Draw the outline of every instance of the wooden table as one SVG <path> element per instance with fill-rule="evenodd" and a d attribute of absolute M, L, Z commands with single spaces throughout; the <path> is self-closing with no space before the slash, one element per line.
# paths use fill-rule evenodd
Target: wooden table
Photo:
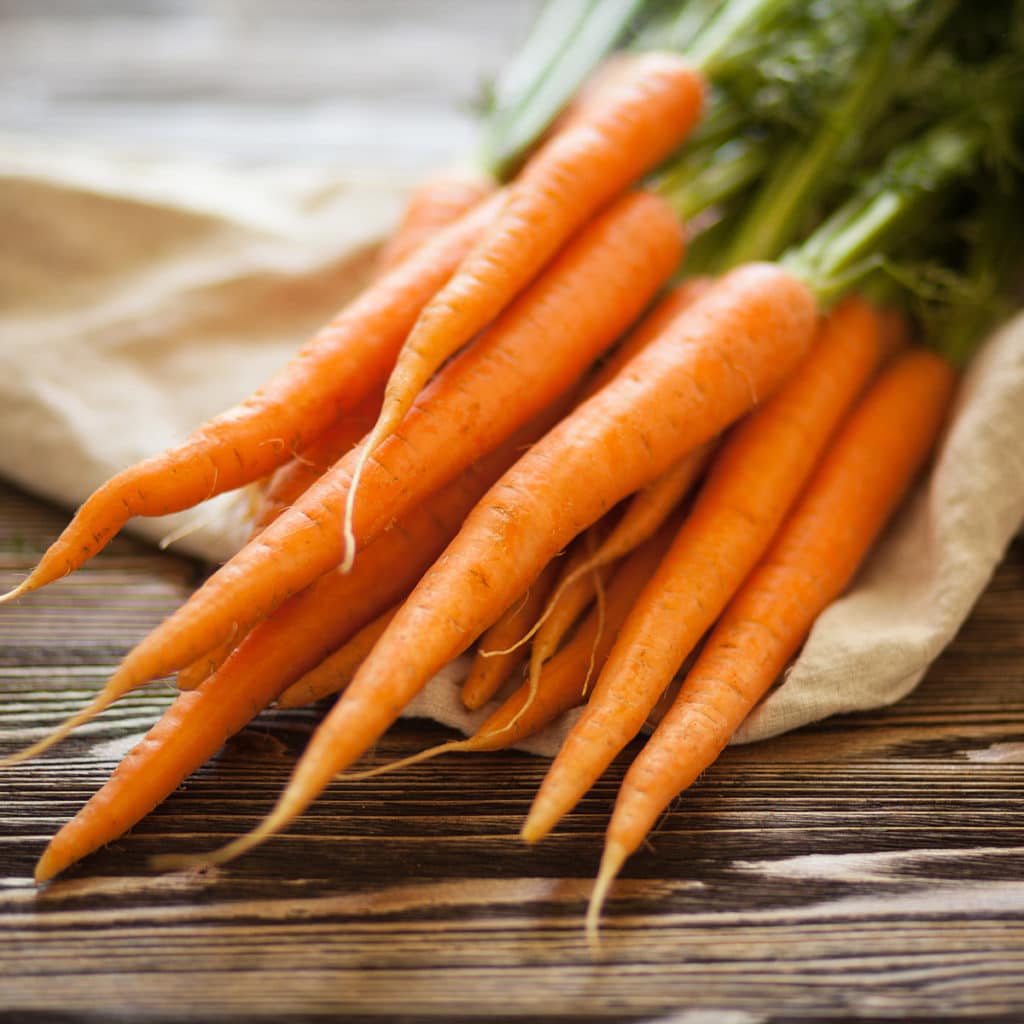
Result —
<path fill-rule="evenodd" d="M 589 956 L 580 923 L 618 770 L 602 782 L 550 841 L 528 850 L 515 834 L 546 765 L 525 754 L 462 756 L 360 784 L 336 784 L 291 831 L 223 870 L 159 875 L 146 862 L 153 853 L 211 848 L 251 827 L 269 806 L 317 718 L 314 711 L 264 715 L 133 832 L 41 891 L 29 879 L 46 838 L 84 802 L 171 697 L 165 685 L 134 694 L 46 757 L 0 776 L 0 1020 L 307 1020 L 673 1020 L 689 1024 L 827 1020 L 1024 1019 L 1024 696 L 1024 544 L 1014 545 L 962 633 L 911 697 L 886 711 L 836 719 L 766 743 L 730 750 L 662 823 L 648 849 L 631 860 L 606 909 L 603 959 Z M 404 40 L 435 39 L 449 19 L 477 38 L 511 44 L 531 5 L 344 3 L 345 32 L 324 40 L 331 5 L 167 2 L 142 13 L 132 5 L 36 4 L 9 0 L 0 15 L 0 128 L 42 135 L 151 140 L 147 110 L 160 109 L 171 148 L 217 147 L 235 157 L 260 156 L 259 134 L 281 117 L 269 93 L 299 103 L 375 73 L 362 90 L 377 112 L 432 111 L 451 85 L 426 92 L 415 61 L 374 72 L 380 61 L 342 59 L 391 20 Z M 12 750 L 81 705 L 130 646 L 186 596 L 200 567 L 121 538 L 83 572 L 0 613 L 0 751 Z M 67 514 L 0 485 L 0 588 L 19 577 L 63 524 Z M 399 163 L 401 152 L 359 138 L 359 105 L 335 100 L 303 129 L 289 119 L 300 156 L 317 157 L 327 123 L 360 154 Z M 378 747 L 380 758 L 401 756 L 448 735 L 430 722 L 403 722 Z M 284 59 L 303 38 L 316 47 L 315 62 Z M 466 122 L 456 117 L 444 146 L 457 142 Z M 473 74 L 456 77 L 462 99 Z M 498 52 L 481 48 L 482 67 Z"/>

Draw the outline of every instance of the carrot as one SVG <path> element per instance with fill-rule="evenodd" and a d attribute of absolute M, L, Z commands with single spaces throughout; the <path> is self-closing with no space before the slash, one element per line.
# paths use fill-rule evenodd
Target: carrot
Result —
<path fill-rule="evenodd" d="M 242 641 L 246 632 L 240 631 L 178 670 L 175 677 L 175 682 L 179 690 L 186 691 L 195 689 L 221 666 Z"/>
<path fill-rule="evenodd" d="M 372 423 L 380 404 L 379 395 L 372 395 L 349 413 L 344 414 L 315 441 L 269 477 L 252 517 L 253 524 L 250 536 L 255 536 L 288 507 L 334 463 L 355 445 Z M 228 638 L 177 671 L 176 684 L 180 690 L 194 689 L 221 665 L 244 637 L 246 630 L 239 628 Z"/>
<path fill-rule="evenodd" d="M 471 665 L 461 690 L 462 703 L 470 710 L 477 710 L 493 697 L 512 674 L 522 660 L 522 654 L 512 646 L 524 633 L 540 612 L 554 583 L 559 567 L 556 559 L 549 564 L 527 590 L 484 634 L 478 644 L 478 652 Z"/>
<path fill-rule="evenodd" d="M 314 441 L 297 453 L 286 463 L 273 472 L 267 482 L 262 501 L 254 517 L 252 536 L 256 535 L 293 503 L 335 463 L 356 446 L 373 424 L 380 407 L 381 395 L 377 390 L 369 395 L 352 410 L 344 413 Z"/>
<path fill-rule="evenodd" d="M 657 530 L 706 466 L 714 443 L 709 443 L 686 455 L 634 496 L 614 526 L 590 548 L 580 548 L 578 557 L 570 561 L 543 613 L 527 636 L 535 636 L 530 661 L 531 677 L 538 672 L 541 664 L 553 655 L 562 638 L 602 585 L 609 567 Z"/>
<path fill-rule="evenodd" d="M 367 544 L 399 517 L 568 391 L 594 359 L 632 322 L 681 258 L 681 230 L 669 207 L 655 195 L 639 192 L 625 197 L 589 225 L 486 335 L 445 369 L 410 415 L 405 426 L 369 466 L 367 498 L 357 529 Z M 131 651 L 92 702 L 45 739 L 13 757 L 19 760 L 41 751 L 136 687 L 182 667 L 272 612 L 284 600 L 339 563 L 343 544 L 336 525 L 350 480 L 352 452 L 192 594 L 188 601 Z"/>
<path fill-rule="evenodd" d="M 634 497 L 626 514 L 608 535 L 601 522 L 591 529 L 601 530 L 600 548 L 588 554 L 583 546 L 577 546 L 566 565 L 562 578 L 555 587 L 556 592 L 531 628 L 521 634 L 516 643 L 505 649 L 509 655 L 535 636 L 530 672 L 534 677 L 541 664 L 554 653 L 563 636 L 594 596 L 607 574 L 603 569 L 657 529 L 659 508 L 666 516 L 670 510 L 672 490 L 677 487 L 688 488 L 687 478 L 698 474 L 706 459 L 703 448 L 680 459 L 681 468 L 672 467 Z M 711 277 L 694 277 L 685 280 L 665 294 L 640 324 L 609 357 L 586 385 L 583 397 L 590 397 L 603 387 L 648 344 L 666 330 L 675 318 L 711 286 Z"/>
<path fill-rule="evenodd" d="M 821 611 L 843 591 L 932 448 L 949 402 L 955 380 L 951 365 L 934 353 L 918 350 L 903 354 L 879 379 L 844 426 L 769 551 L 726 610 L 687 677 L 675 703 L 630 768 L 620 790 L 606 836 L 605 850 L 588 915 L 588 930 L 594 935 L 600 908 L 612 880 L 673 798 L 713 763 L 733 733 L 801 645 Z"/>
<path fill-rule="evenodd" d="M 664 333 L 673 321 L 689 307 L 695 300 L 707 292 L 714 282 L 709 276 L 695 276 L 686 278 L 665 292 L 641 321 L 608 356 L 588 381 L 583 394 L 584 399 L 591 397 L 607 384 L 645 347 Z"/>
<path fill-rule="evenodd" d="M 715 443 L 710 442 L 681 458 L 650 484 L 634 495 L 613 528 L 589 557 L 565 575 L 559 586 L 568 589 L 580 583 L 587 587 L 595 570 L 612 563 L 627 554 L 654 533 L 684 498 L 709 462 Z"/>
<path fill-rule="evenodd" d="M 0 600 L 10 600 L 69 574 L 98 552 L 133 515 L 156 516 L 186 509 L 212 496 L 260 479 L 288 460 L 324 430 L 341 413 L 359 403 L 386 379 L 398 350 L 421 309 L 449 276 L 489 223 L 501 200 L 497 195 L 423 245 L 415 255 L 372 284 L 309 341 L 281 371 L 245 401 L 204 424 L 183 443 L 118 473 L 89 497 L 28 577 Z"/>
<path fill-rule="evenodd" d="M 845 413 L 854 402 L 886 351 L 881 319 L 869 304 L 855 298 L 843 302 L 826 320 L 811 353 L 783 388 L 739 428 L 725 445 L 673 547 L 632 611 L 583 715 L 568 734 L 535 799 L 521 834 L 528 842 L 540 839 L 571 809 L 642 726 L 665 687 L 763 554 Z"/>
<path fill-rule="evenodd" d="M 323 697 L 339 692 L 350 682 L 355 673 L 400 607 L 400 603 L 387 609 L 363 627 L 315 666 L 306 672 L 277 698 L 276 704 L 280 708 L 295 708 L 314 703 Z"/>
<path fill-rule="evenodd" d="M 578 704 L 584 699 L 590 675 L 601 668 L 629 611 L 643 587 L 650 578 L 668 547 L 674 531 L 663 529 L 641 545 L 617 566 L 609 582 L 603 612 L 592 609 L 567 644 L 544 665 L 538 682 L 536 699 L 530 700 L 530 682 L 526 681 L 483 723 L 474 738 L 474 749 L 496 749 L 516 743 L 549 724 L 561 713 Z"/>
<path fill-rule="evenodd" d="M 428 238 L 455 221 L 494 190 L 494 182 L 481 172 L 459 166 L 430 176 L 413 190 L 398 228 L 382 249 L 378 261 L 378 274 L 386 273 L 405 259 Z M 310 445 L 299 452 L 270 475 L 253 514 L 253 535 L 259 532 L 306 490 L 332 465 L 358 443 L 372 426 L 380 410 L 381 396 L 372 392 L 366 399 L 340 417 Z M 222 663 L 242 638 L 241 633 L 235 639 L 225 642 L 178 671 L 176 681 L 179 689 L 194 689 Z"/>
<path fill-rule="evenodd" d="M 531 671 L 554 653 L 563 638 L 594 598 L 602 589 L 610 574 L 610 566 L 604 566 L 577 587 L 565 589 L 564 580 L 575 573 L 577 568 L 591 560 L 597 548 L 613 527 L 611 522 L 620 510 L 612 509 L 610 513 L 586 530 L 573 544 L 556 587 L 556 593 L 547 603 L 542 613 L 527 633 L 522 636 L 520 645 L 532 639 Z"/>
<path fill-rule="evenodd" d="M 816 320 L 814 295 L 795 277 L 771 264 L 750 264 L 725 276 L 660 338 L 646 347 L 609 385 L 574 410 L 517 462 L 477 505 L 454 540 L 413 591 L 347 689 L 315 733 L 277 805 L 256 829 L 205 860 L 216 863 L 238 855 L 290 822 L 317 796 L 331 778 L 361 755 L 398 716 L 405 705 L 435 673 L 492 623 L 560 549 L 625 495 L 645 485 L 686 452 L 706 442 L 780 384 L 809 345 Z"/>
<path fill-rule="evenodd" d="M 619 629 L 640 592 L 652 575 L 670 543 L 674 530 L 664 529 L 639 547 L 617 567 L 609 586 L 603 616 L 593 609 L 567 644 L 543 666 L 535 699 L 531 699 L 529 682 L 524 682 L 466 739 L 444 743 L 392 763 L 357 773 L 346 773 L 345 780 L 357 780 L 393 771 L 447 752 L 472 752 L 505 749 L 535 734 L 584 700 L 588 676 L 604 664 Z"/>
<path fill-rule="evenodd" d="M 495 181 L 479 170 L 464 166 L 444 169 L 428 176 L 415 186 L 408 199 L 400 221 L 395 231 L 381 249 L 377 262 L 378 273 L 386 273 L 402 262 L 430 237 L 469 211 L 495 190 Z"/>
<path fill-rule="evenodd" d="M 636 55 L 601 93 L 601 103 L 587 104 L 585 112 L 547 142 L 529 160 L 511 187 L 490 230 L 463 262 L 458 271 L 423 310 L 399 354 L 386 387 L 381 416 L 366 440 L 355 468 L 345 512 L 345 565 L 350 565 L 356 551 L 352 525 L 354 503 L 366 460 L 398 427 L 420 391 L 443 362 L 491 322 L 590 217 L 671 152 L 689 133 L 701 113 L 704 89 L 702 77 L 675 55 L 651 53 Z"/>
<path fill-rule="evenodd" d="M 566 402 L 558 402 L 402 519 L 366 549 L 358 565 L 351 574 L 327 573 L 252 629 L 222 666 L 195 690 L 182 693 L 92 800 L 56 835 L 37 867 L 36 880 L 44 881 L 129 828 L 177 788 L 184 779 L 216 753 L 220 746 L 277 696 L 373 618 L 402 598 L 451 538 L 470 509 L 491 484 L 520 455 L 522 447 L 537 439 L 565 412 Z"/>
<path fill-rule="evenodd" d="M 540 619 L 523 639 L 538 635 L 539 647 L 553 653 L 561 638 L 592 597 L 600 580 L 592 571 L 616 560 L 653 533 L 671 510 L 674 503 L 672 496 L 678 489 L 680 498 L 706 462 L 706 446 L 684 456 L 679 462 L 634 496 L 624 514 L 610 531 L 605 531 L 600 523 L 594 528 L 602 530 L 598 548 L 588 556 L 581 545 L 570 560 L 552 598 Z M 710 288 L 713 279 L 701 276 L 686 279 L 668 291 L 641 323 L 611 355 L 587 385 L 583 395 L 590 397 L 612 380 L 639 352 L 670 327 L 672 321 Z M 539 632 L 557 607 L 563 621 L 553 622 L 546 633 Z M 539 660 L 546 660 L 547 652 Z"/>
<path fill-rule="evenodd" d="M 333 427 L 305 451 L 277 470 L 270 479 L 261 509 L 256 513 L 254 531 L 261 530 L 316 481 L 335 459 L 340 456 L 359 439 L 353 436 L 361 423 L 369 430 L 380 403 L 380 396 L 371 396 L 350 414 L 341 418 Z M 694 277 L 685 280 L 668 291 L 638 326 L 589 379 L 583 393 L 587 398 L 610 380 L 642 347 L 655 337 L 700 294 L 710 285 L 710 278 Z M 240 630 L 232 638 L 200 656 L 196 662 L 179 670 L 176 680 L 180 689 L 192 689 L 219 666 L 244 635 Z M 488 643 L 488 647 L 503 652 L 495 658 L 486 660 L 487 668 L 481 664 L 479 671 L 495 681 L 499 668 L 491 663 L 515 657 L 515 650 L 504 651 L 516 640 L 532 636 L 524 629 L 506 641 Z M 486 701 L 493 693 L 480 699 L 478 706 Z M 576 619 L 578 612 L 572 612 L 571 621 Z M 564 629 L 555 635 L 561 639 Z"/>

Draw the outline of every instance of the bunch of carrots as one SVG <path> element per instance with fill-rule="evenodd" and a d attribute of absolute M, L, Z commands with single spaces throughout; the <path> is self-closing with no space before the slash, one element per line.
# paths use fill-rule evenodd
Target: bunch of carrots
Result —
<path fill-rule="evenodd" d="M 669 803 L 707 768 L 803 643 L 817 616 L 847 585 L 934 446 L 961 366 L 998 305 L 1015 258 L 1011 207 L 1020 189 L 1022 4 L 991 3 L 982 18 L 949 3 L 897 0 L 809 5 L 789 0 L 691 0 L 687 3 L 551 0 L 521 54 L 496 84 L 480 168 L 430 177 L 414 195 L 373 281 L 258 391 L 174 448 L 117 474 L 86 501 L 10 600 L 64 577 L 97 553 L 132 516 L 179 512 L 227 490 L 258 484 L 262 501 L 249 542 L 126 657 L 88 707 L 8 763 L 39 753 L 134 688 L 176 672 L 182 693 L 104 786 L 50 842 L 35 871 L 41 883 L 130 828 L 267 705 L 293 707 L 338 693 L 275 807 L 254 831 L 199 861 L 225 862 L 290 824 L 336 776 L 356 763 L 443 665 L 476 647 L 461 697 L 473 709 L 501 697 L 475 735 L 416 755 L 509 747 L 582 703 L 522 828 L 529 843 L 545 837 L 638 734 L 659 702 L 668 708 L 630 767 L 612 813 L 589 920 L 593 928 L 611 882 Z"/>

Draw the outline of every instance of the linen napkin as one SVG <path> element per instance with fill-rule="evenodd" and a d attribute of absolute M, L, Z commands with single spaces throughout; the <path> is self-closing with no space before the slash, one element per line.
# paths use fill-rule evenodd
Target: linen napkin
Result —
<path fill-rule="evenodd" d="M 115 471 L 184 438 L 196 424 L 247 395 L 369 279 L 377 243 L 398 217 L 406 183 L 327 168 L 258 169 L 112 157 L 108 154 L 0 144 L 0 475 L 71 509 Z M 933 470 L 915 491 L 847 594 L 822 615 L 784 681 L 762 702 L 736 737 L 738 743 L 765 738 L 842 711 L 861 710 L 892 703 L 909 692 L 962 623 L 1024 517 L 1024 313 L 991 337 L 964 380 Z M 244 535 L 245 500 L 225 494 L 197 511 L 162 519 L 134 520 L 129 528 L 152 541 L 179 534 L 173 549 L 215 562 L 231 556 Z M 458 702 L 456 681 L 465 668 L 460 660 L 441 673 L 406 711 L 470 732 L 491 709 L 469 715 Z M 525 744 L 525 749 L 551 755 L 572 715 Z"/>

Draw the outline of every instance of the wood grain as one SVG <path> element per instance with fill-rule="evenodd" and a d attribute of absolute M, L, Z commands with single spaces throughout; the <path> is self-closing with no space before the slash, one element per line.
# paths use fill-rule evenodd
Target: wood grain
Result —
<path fill-rule="evenodd" d="M 317 718 L 314 710 L 264 715 L 133 832 L 40 891 L 30 883 L 31 868 L 50 835 L 86 800 L 172 697 L 166 683 L 133 694 L 43 759 L 0 774 L 0 1019 L 7 1021 L 500 1020 L 571 1021 L 672 1019 L 680 1024 L 757 1024 L 787 1021 L 1024 1020 L 1024 544 L 1016 544 L 959 636 L 911 697 L 890 709 L 835 719 L 766 743 L 731 750 L 666 817 L 646 850 L 631 860 L 606 909 L 603 958 L 589 956 L 580 922 L 620 765 L 547 842 L 527 849 L 515 835 L 546 765 L 516 752 L 455 757 L 361 784 L 335 784 L 293 829 L 225 870 L 157 875 L 146 863 L 153 853 L 210 848 L 252 826 L 269 807 Z M 399 171 L 447 160 L 472 138 L 467 106 L 531 17 L 534 3 L 373 0 L 158 0 L 145 4 L 119 0 L 0 1 L 0 133 L 49 144 L 71 140 L 239 160 L 335 160 Z M 0 752 L 37 737 L 85 701 L 131 644 L 183 599 L 200 575 L 197 566 L 120 539 L 82 573 L 0 612 Z M 0 485 L 0 587 L 14 582 L 64 523 L 66 513 Z M 374 753 L 383 761 L 449 736 L 429 722 L 402 722 Z"/>

